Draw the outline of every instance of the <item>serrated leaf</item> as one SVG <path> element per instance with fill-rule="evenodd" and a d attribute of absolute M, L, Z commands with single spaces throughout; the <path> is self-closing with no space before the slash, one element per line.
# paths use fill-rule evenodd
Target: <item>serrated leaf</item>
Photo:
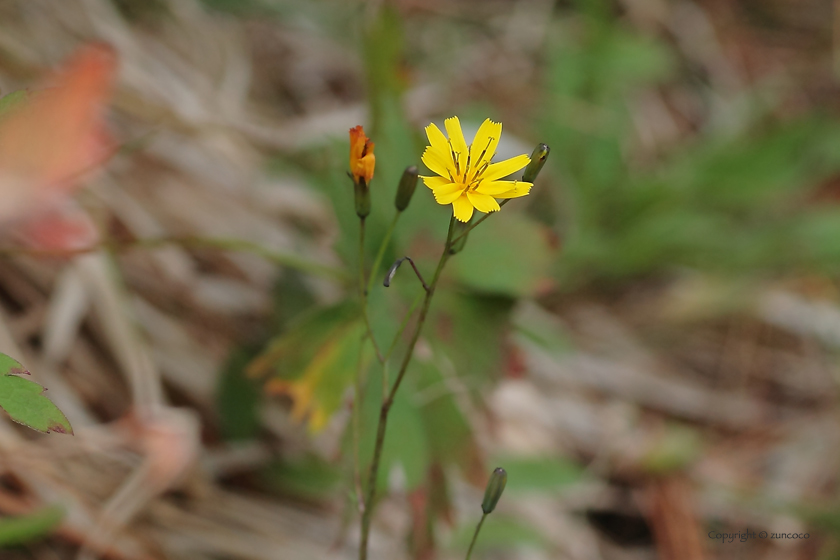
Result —
<path fill-rule="evenodd" d="M 5 354 L 0 354 L 0 406 L 14 421 L 44 433 L 52 432 L 74 434 L 69 422 L 62 412 L 43 394 L 45 390 L 42 386 L 18 375 L 29 375 L 28 371 L 18 362 Z"/>
<path fill-rule="evenodd" d="M 4 518 L 0 519 L 0 547 L 6 547 L 30 542 L 49 533 L 60 524 L 65 515 L 64 509 L 59 506 L 50 506 L 28 515 Z"/>

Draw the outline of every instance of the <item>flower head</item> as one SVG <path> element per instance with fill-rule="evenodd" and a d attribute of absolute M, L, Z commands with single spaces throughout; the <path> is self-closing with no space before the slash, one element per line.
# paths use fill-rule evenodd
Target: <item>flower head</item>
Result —
<path fill-rule="evenodd" d="M 363 179 L 365 184 L 369 183 L 373 177 L 375 165 L 374 143 L 367 137 L 361 124 L 349 130 L 350 140 L 350 171 L 353 177 L 354 182 L 358 184 Z"/>
<path fill-rule="evenodd" d="M 467 147 L 458 117 L 452 117 L 444 121 L 448 139 L 434 123 L 425 128 L 430 143 L 422 157 L 423 163 L 438 176 L 422 177 L 424 184 L 432 190 L 436 200 L 441 205 L 452 204 L 455 218 L 462 222 L 468 222 L 472 216 L 474 209 L 485 213 L 500 210 L 497 200 L 520 197 L 528 194 L 533 183 L 519 181 L 507 181 L 499 180 L 527 166 L 531 159 L 525 154 L 497 163 L 491 163 L 499 142 L 502 128 L 501 123 L 495 123 L 488 119 L 480 126 L 471 145 Z"/>

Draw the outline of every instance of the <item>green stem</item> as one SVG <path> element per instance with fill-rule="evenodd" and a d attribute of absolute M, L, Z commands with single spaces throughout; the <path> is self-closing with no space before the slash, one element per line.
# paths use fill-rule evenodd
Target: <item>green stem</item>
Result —
<path fill-rule="evenodd" d="M 465 560 L 470 560 L 471 555 L 479 533 L 484 521 L 487 516 L 486 512 L 482 516 L 477 526 L 467 553 Z"/>
<path fill-rule="evenodd" d="M 406 313 L 384 357 L 386 361 L 389 359 L 395 348 L 401 336 L 408 324 L 412 315 L 424 296 L 425 292 L 421 292 L 417 296 Z"/>
<path fill-rule="evenodd" d="M 366 328 L 367 335 L 370 339 L 375 351 L 377 358 L 380 363 L 384 363 L 384 358 L 374 336 L 368 310 L 368 292 L 364 269 L 364 251 L 365 229 L 365 218 L 360 218 L 359 253 L 359 288 L 362 307 L 362 313 Z"/>
<path fill-rule="evenodd" d="M 352 416 L 353 461 L 354 483 L 355 487 L 357 504 L 359 512 L 363 513 L 365 508 L 363 490 L 361 479 L 361 468 L 359 447 L 360 445 L 360 423 L 361 409 L 363 405 L 362 390 L 363 385 L 362 378 L 364 347 L 365 335 L 361 339 L 355 379 L 355 398 L 353 403 Z"/>
<path fill-rule="evenodd" d="M 383 395 L 383 401 L 381 406 L 373 458 L 368 482 L 367 495 L 365 501 L 366 506 L 361 521 L 361 533 L 359 553 L 359 560 L 367 560 L 367 553 L 370 527 L 376 494 L 376 484 L 390 409 L 393 404 L 395 395 L 404 377 L 413 354 L 414 349 L 423 328 L 438 281 L 445 264 L 448 259 L 451 245 L 455 219 L 453 215 L 450 221 L 446 242 L 434 275 L 425 296 L 419 317 L 393 386 L 387 396 Z"/>
<path fill-rule="evenodd" d="M 374 279 L 378 274 L 385 251 L 398 221 L 398 220 L 402 213 L 397 211 L 380 245 L 371 271 L 366 290 L 370 292 L 373 285 Z"/>

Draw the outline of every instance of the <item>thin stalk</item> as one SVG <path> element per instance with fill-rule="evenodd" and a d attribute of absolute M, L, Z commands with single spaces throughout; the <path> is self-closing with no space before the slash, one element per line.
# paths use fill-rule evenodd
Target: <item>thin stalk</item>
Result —
<path fill-rule="evenodd" d="M 477 526 L 467 553 L 465 560 L 470 560 L 471 555 L 479 533 L 483 523 L 488 514 L 484 513 L 482 516 Z"/>
<path fill-rule="evenodd" d="M 370 320 L 368 309 L 368 291 L 364 268 L 364 261 L 365 218 L 360 218 L 359 253 L 359 289 L 362 306 L 362 313 L 366 328 L 367 335 L 370 339 L 379 362 L 384 364 L 384 358 L 374 336 Z"/>
<path fill-rule="evenodd" d="M 448 259 L 451 246 L 455 220 L 454 215 L 450 221 L 446 242 L 434 275 L 425 296 L 420 313 L 409 344 L 393 386 L 387 396 L 383 395 L 383 401 L 380 412 L 373 458 L 370 470 L 367 493 L 365 501 L 366 506 L 361 521 L 361 533 L 359 553 L 359 560 L 367 560 L 367 553 L 370 527 L 376 494 L 376 482 L 382 453 L 389 414 L 396 393 L 404 377 L 413 354 L 414 349 L 423 328 L 437 284 L 444 266 Z"/>
<path fill-rule="evenodd" d="M 370 275 L 366 288 L 367 292 L 371 291 L 374 279 L 377 275 L 386 249 L 398 221 L 398 220 L 402 213 L 402 212 L 397 211 L 379 247 Z"/>
<path fill-rule="evenodd" d="M 362 483 L 361 482 L 361 473 L 360 454 L 359 450 L 360 444 L 360 423 L 361 409 L 363 405 L 362 392 L 362 375 L 365 335 L 361 339 L 354 386 L 355 394 L 352 411 L 353 464 L 354 482 L 357 499 L 357 506 L 360 514 L 364 512 L 365 507 Z"/>

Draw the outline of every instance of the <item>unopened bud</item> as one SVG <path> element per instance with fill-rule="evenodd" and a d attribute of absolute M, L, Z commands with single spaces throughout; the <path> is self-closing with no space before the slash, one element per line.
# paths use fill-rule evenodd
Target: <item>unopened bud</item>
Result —
<path fill-rule="evenodd" d="M 416 166 L 408 166 L 405 170 L 401 178 L 396 196 L 395 203 L 396 209 L 400 212 L 404 211 L 408 206 L 414 193 L 417 184 L 418 176 L 418 171 Z"/>
<path fill-rule="evenodd" d="M 499 467 L 494 470 L 486 487 L 483 501 L 481 506 L 484 514 L 489 514 L 494 510 L 504 490 L 507 479 L 507 473 L 503 468 Z"/>
<path fill-rule="evenodd" d="M 370 213 L 371 206 L 370 193 L 369 188 L 364 178 L 362 178 L 354 183 L 355 209 L 358 216 L 363 219 L 367 217 Z"/>
<path fill-rule="evenodd" d="M 550 149 L 546 144 L 542 143 L 535 148 L 530 157 L 530 161 L 523 174 L 522 181 L 525 182 L 534 183 L 544 164 L 550 152 Z"/>

